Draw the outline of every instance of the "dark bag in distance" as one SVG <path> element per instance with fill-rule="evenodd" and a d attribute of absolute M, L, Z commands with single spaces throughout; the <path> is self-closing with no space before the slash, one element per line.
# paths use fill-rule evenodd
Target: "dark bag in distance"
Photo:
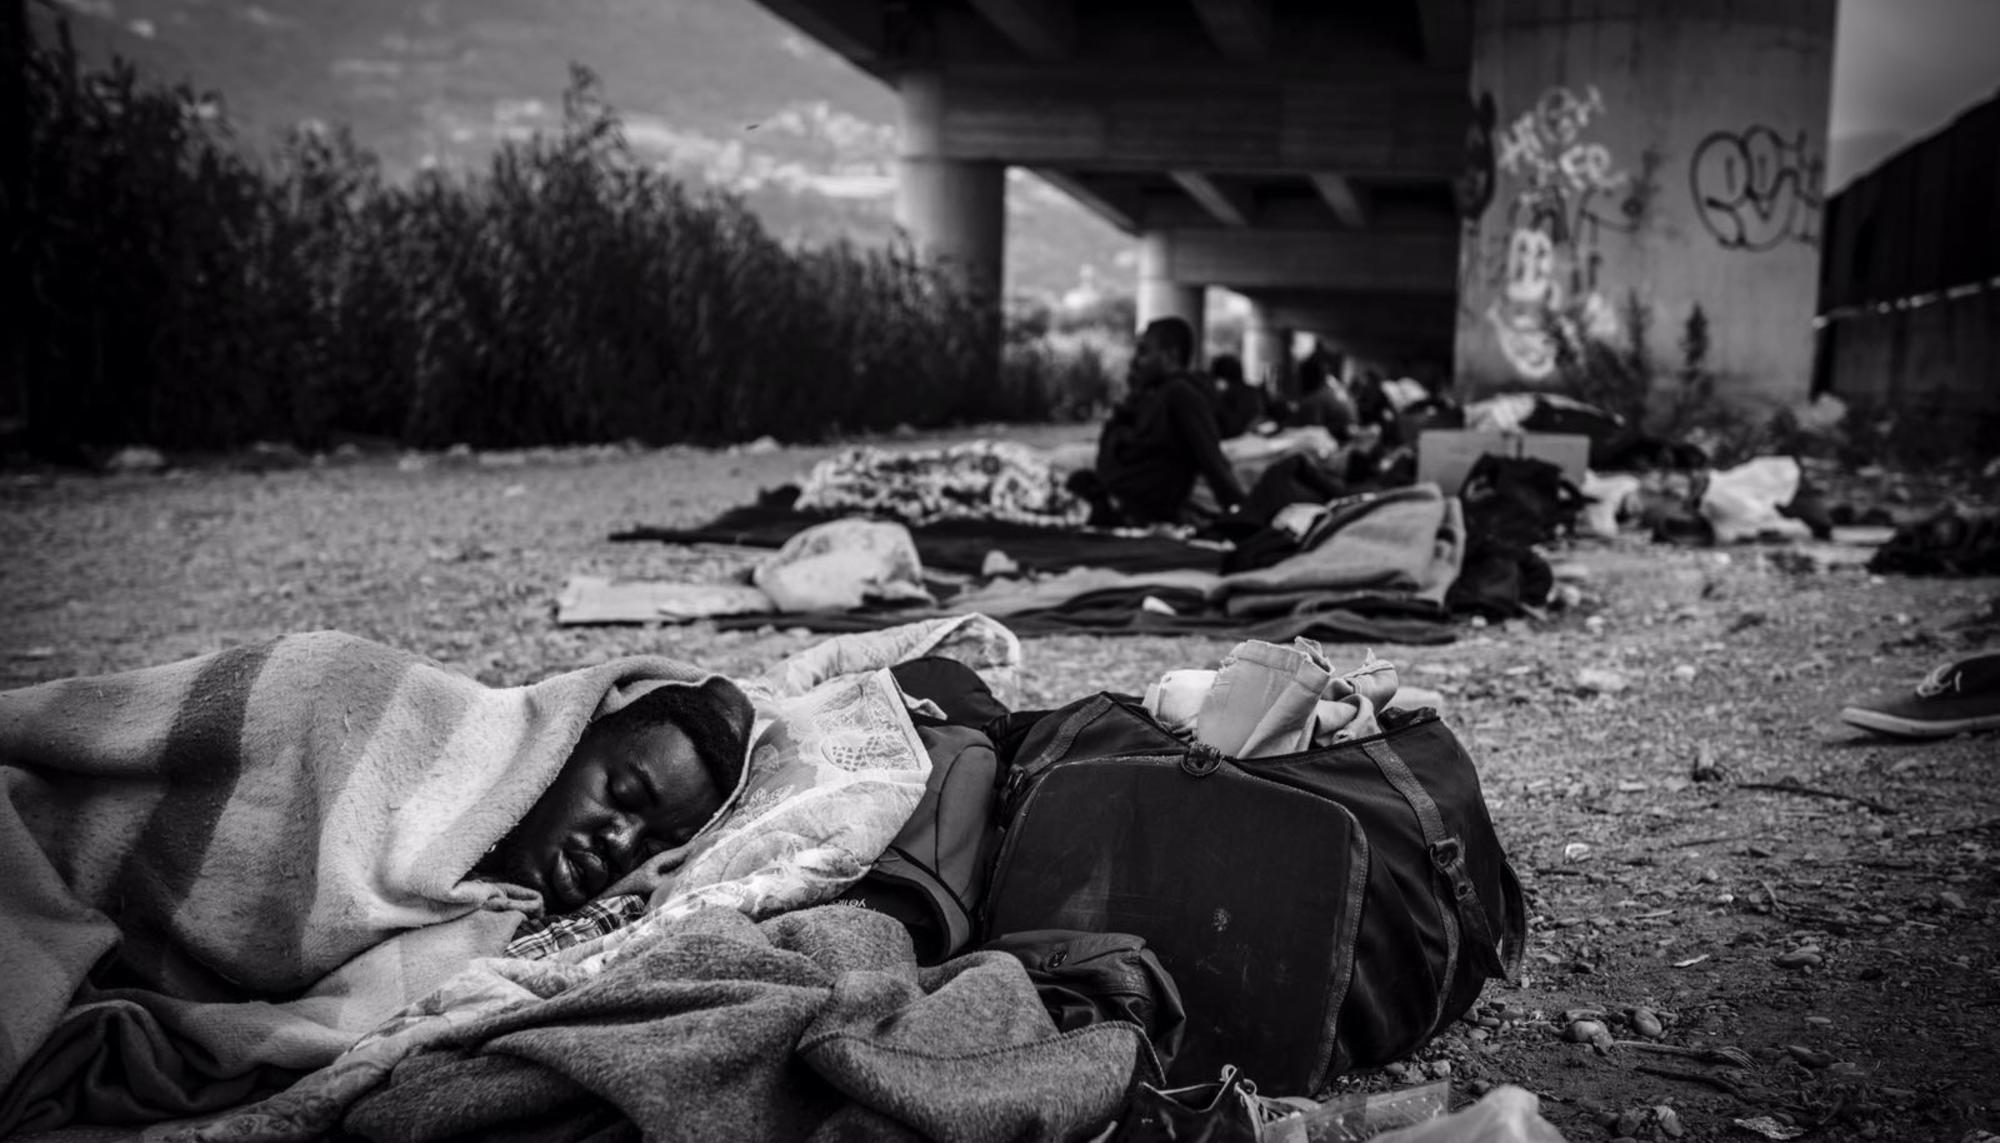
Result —
<path fill-rule="evenodd" d="M 1233 1063 L 1273 1094 L 1312 1095 L 1335 1075 L 1406 1056 L 1471 1007 L 1486 979 L 1512 975 L 1526 930 L 1519 887 L 1492 828 L 1472 762 L 1451 732 L 1432 712 L 1383 712 L 1383 735 L 1289 756 L 1236 761 L 1173 737 L 1132 700 L 1098 694 L 1046 717 L 1022 738 L 1000 803 L 1005 831 L 984 907 L 988 933 L 1055 927 L 1142 936 L 1178 986 L 1188 1013 L 1187 1035 L 1167 1078 L 1176 1084 L 1206 1080 Z"/>
<path fill-rule="evenodd" d="M 1144 1029 L 1162 1068 L 1169 1067 L 1182 1041 L 1187 1016 L 1177 986 L 1141 937 L 1120 933 L 1039 930 L 998 936 L 982 945 L 981 950 L 1004 951 L 1021 961 L 1058 1030 L 1065 1032 L 1112 1020 L 1123 1020 Z"/>

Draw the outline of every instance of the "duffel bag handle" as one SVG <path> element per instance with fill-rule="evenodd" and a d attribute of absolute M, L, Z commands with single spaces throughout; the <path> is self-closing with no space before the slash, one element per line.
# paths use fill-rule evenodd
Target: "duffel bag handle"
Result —
<path fill-rule="evenodd" d="M 1363 742 L 1363 750 L 1410 807 L 1417 817 L 1434 870 L 1446 881 L 1473 961 L 1489 977 L 1512 978 L 1492 922 L 1464 863 L 1463 846 L 1458 838 L 1448 833 L 1436 803 L 1386 739 Z"/>
<path fill-rule="evenodd" d="M 1038 746 L 1032 755 L 1024 759 L 1017 757 L 1005 779 L 1002 794 L 1002 814 L 1009 814 L 1021 792 L 1034 778 L 1064 758 L 1082 731 L 1114 705 L 1114 700 L 1107 694 L 1101 692 L 1075 704 L 1047 740 Z"/>

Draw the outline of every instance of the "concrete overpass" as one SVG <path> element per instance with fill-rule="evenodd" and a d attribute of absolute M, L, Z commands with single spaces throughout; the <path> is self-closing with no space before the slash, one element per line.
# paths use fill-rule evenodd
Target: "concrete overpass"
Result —
<path fill-rule="evenodd" d="M 1350 352 L 1394 364 L 1453 361 L 1461 384 L 1474 389 L 1551 381 L 1563 333 L 1614 336 L 1634 302 L 1651 311 L 1649 347 L 1670 360 L 1690 305 L 1700 303 L 1711 324 L 1712 364 L 1731 388 L 1782 400 L 1808 388 L 1820 183 L 1830 77 L 1835 0 L 1125 0 L 758 0 L 771 10 L 898 91 L 902 104 L 898 212 L 913 238 L 997 297 L 1004 247 L 1006 168 L 1028 167 L 1140 241 L 1139 316 L 1181 315 L 1200 326 L 1207 286 L 1239 290 L 1253 302 L 1245 355 L 1254 373 L 1277 369 L 1293 329 L 1320 333 Z"/>

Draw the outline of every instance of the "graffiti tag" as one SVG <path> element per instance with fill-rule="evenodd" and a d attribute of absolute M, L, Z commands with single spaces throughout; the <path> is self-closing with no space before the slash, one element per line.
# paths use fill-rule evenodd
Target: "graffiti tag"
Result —
<path fill-rule="evenodd" d="M 1824 167 L 1821 158 L 1810 151 L 1803 129 L 1790 141 L 1768 126 L 1756 125 L 1739 132 L 1718 131 L 1705 138 L 1694 152 L 1690 167 L 1690 181 L 1697 217 L 1724 248 L 1754 251 L 1770 250 L 1790 240 L 1816 246 L 1823 198 Z"/>
<path fill-rule="evenodd" d="M 1514 182 L 1505 213 L 1504 251 L 1499 251 L 1499 291 L 1485 313 L 1502 355 L 1522 379 L 1544 380 L 1556 372 L 1561 338 L 1613 338 L 1619 330 L 1615 311 L 1596 289 L 1602 259 L 1597 248 L 1603 231 L 1635 232 L 1647 204 L 1656 157 L 1649 154 L 1640 180 L 1620 166 L 1608 144 L 1590 138 L 1593 125 L 1607 112 L 1602 93 L 1593 85 L 1579 92 L 1560 86 L 1546 90 L 1531 108 L 1509 122 L 1496 140 L 1494 161 L 1498 174 Z"/>

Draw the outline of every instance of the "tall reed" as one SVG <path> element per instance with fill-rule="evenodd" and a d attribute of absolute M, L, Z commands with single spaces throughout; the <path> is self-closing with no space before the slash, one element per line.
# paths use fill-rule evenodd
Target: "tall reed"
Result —
<path fill-rule="evenodd" d="M 736 197 L 683 185 L 637 159 L 588 71 L 573 67 L 559 133 L 504 146 L 479 174 L 427 173 L 398 185 L 342 131 L 297 130 L 265 161 L 245 154 L 213 101 L 185 87 L 146 83 L 127 62 L 87 70 L 65 30 L 28 56 L 27 232 L 18 267 L 30 286 L 19 322 L 35 365 L 16 399 L 31 442 L 55 448 L 140 442 L 191 450 L 286 439 L 312 449 L 353 434 L 419 445 L 505 446 L 613 440 L 720 442 L 770 434 L 789 441 L 908 424 L 1043 418 L 1068 401 L 1048 362 L 1004 355 L 987 307 L 906 246 L 792 248 L 773 237 Z"/>

